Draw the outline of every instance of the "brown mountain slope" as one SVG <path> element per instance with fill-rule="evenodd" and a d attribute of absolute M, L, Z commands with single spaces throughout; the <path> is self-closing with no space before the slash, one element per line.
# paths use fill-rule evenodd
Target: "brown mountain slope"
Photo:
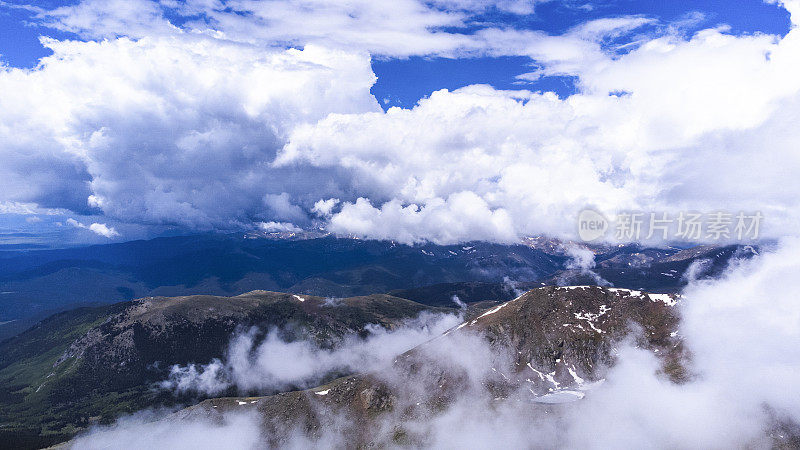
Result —
<path fill-rule="evenodd" d="M 677 299 L 668 295 L 650 295 L 642 292 L 586 286 L 582 287 L 547 287 L 532 290 L 516 299 L 483 311 L 447 333 L 400 356 L 385 370 L 342 378 L 314 389 L 263 397 L 210 399 L 173 415 L 171 420 L 209 419 L 222 422 L 228 412 L 255 412 L 261 417 L 265 436 L 276 446 L 298 431 L 317 440 L 332 432 L 347 435 L 353 445 L 419 444 L 426 441 L 420 425 L 466 400 L 485 401 L 489 408 L 507 402 L 523 402 L 522 408 L 531 414 L 546 413 L 567 406 L 556 404 L 581 398 L 614 362 L 615 346 L 633 332 L 639 346 L 653 351 L 662 361 L 663 371 L 677 382 L 687 376 L 681 363 L 685 353 L 676 331 L 678 319 L 673 309 Z"/>

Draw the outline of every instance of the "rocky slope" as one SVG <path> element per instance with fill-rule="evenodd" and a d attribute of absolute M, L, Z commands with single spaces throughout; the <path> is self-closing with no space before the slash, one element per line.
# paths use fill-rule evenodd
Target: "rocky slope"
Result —
<path fill-rule="evenodd" d="M 273 445 L 279 445 L 290 435 L 299 431 L 318 440 L 334 430 L 348 436 L 354 445 L 421 444 L 426 436 L 419 434 L 419 423 L 435 417 L 461 401 L 488 398 L 489 404 L 523 400 L 525 410 L 533 413 L 546 413 L 565 406 L 560 404 L 580 399 L 602 378 L 605 370 L 614 363 L 615 346 L 628 336 L 634 335 L 638 346 L 651 350 L 660 358 L 664 375 L 679 383 L 688 376 L 682 364 L 686 356 L 676 330 L 678 320 L 674 307 L 679 298 L 672 295 L 584 286 L 580 287 L 547 287 L 532 290 L 513 300 L 480 312 L 438 338 L 401 355 L 385 370 L 342 378 L 314 389 L 261 397 L 210 399 L 173 415 L 170 420 L 210 419 L 221 421 L 226 413 L 233 411 L 257 412 L 262 419 L 265 435 Z"/>
<path fill-rule="evenodd" d="M 588 381 L 595 381 L 602 376 L 602 369 L 613 364 L 614 347 L 628 336 L 635 338 L 639 346 L 652 350 L 663 360 L 665 373 L 676 382 L 688 377 L 680 363 L 684 356 L 682 344 L 676 333 L 679 320 L 675 306 L 680 299 L 675 295 L 646 293 L 642 291 L 594 286 L 570 286 L 566 287 L 547 287 L 535 289 L 516 299 L 488 310 L 473 320 L 465 322 L 458 330 L 481 333 L 492 345 L 511 348 L 516 351 L 515 362 L 517 381 L 520 373 L 538 395 L 567 387 L 576 387 Z"/>
<path fill-rule="evenodd" d="M 108 422 L 123 413 L 129 413 L 143 408 L 186 401 L 162 390 L 152 389 L 153 384 L 166 378 L 170 367 L 175 364 L 202 363 L 222 357 L 235 330 L 254 325 L 263 331 L 279 326 L 283 338 L 289 341 L 301 338 L 311 340 L 321 347 L 332 346 L 344 335 L 363 333 L 369 323 L 389 329 L 432 308 L 407 300 L 385 295 L 376 295 L 332 300 L 324 298 L 263 291 L 255 291 L 234 297 L 196 296 L 168 298 L 153 297 L 101 308 L 87 308 L 57 315 L 26 332 L 0 344 L 0 422 L 4 435 L 44 437 L 39 443 L 48 443 L 47 435 L 59 440 L 94 422 Z"/>

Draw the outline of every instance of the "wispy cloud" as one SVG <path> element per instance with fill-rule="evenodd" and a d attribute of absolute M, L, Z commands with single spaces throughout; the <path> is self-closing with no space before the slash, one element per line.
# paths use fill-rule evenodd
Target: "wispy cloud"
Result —
<path fill-rule="evenodd" d="M 455 314 L 434 314 L 424 313 L 416 319 L 406 322 L 396 330 L 387 330 L 377 325 L 366 327 L 367 338 L 352 335 L 346 336 L 331 349 L 325 349 L 310 341 L 285 341 L 276 329 L 270 330 L 264 339 L 259 339 L 259 330 L 255 328 L 244 331 L 233 337 L 224 360 L 217 359 L 206 364 L 172 367 L 169 379 L 162 383 L 162 388 L 185 392 L 217 394 L 233 387 L 240 392 L 281 390 L 291 387 L 313 387 L 326 377 L 335 374 L 377 370 L 383 367 L 399 354 L 440 335 L 460 322 L 460 317 Z"/>
<path fill-rule="evenodd" d="M 76 228 L 85 229 L 94 233 L 100 236 L 108 238 L 113 238 L 121 236 L 114 228 L 101 223 L 93 223 L 88 226 L 72 218 L 68 218 L 66 221 L 66 224 Z"/>

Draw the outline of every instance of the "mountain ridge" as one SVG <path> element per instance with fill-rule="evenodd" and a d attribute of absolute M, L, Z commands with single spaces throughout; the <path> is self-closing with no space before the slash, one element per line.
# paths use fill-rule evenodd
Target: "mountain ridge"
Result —
<path fill-rule="evenodd" d="M 633 332 L 638 345 L 654 353 L 662 363 L 662 372 L 676 383 L 686 380 L 686 354 L 676 330 L 678 318 L 674 308 L 679 300 L 676 296 L 594 286 L 536 288 L 510 301 L 475 314 L 442 335 L 398 356 L 389 369 L 375 373 L 362 373 L 337 379 L 315 388 L 263 397 L 227 397 L 210 399 L 175 413 L 167 419 L 176 421 L 199 420 L 223 421 L 226 413 L 255 411 L 270 445 L 281 445 L 291 433 L 303 432 L 314 442 L 333 430 L 364 446 L 419 445 L 425 441 L 424 433 L 418 435 L 416 420 L 431 420 L 460 401 L 466 389 L 477 381 L 468 372 L 478 371 L 478 387 L 496 403 L 525 401 L 524 410 L 532 414 L 552 414 L 591 393 L 592 385 L 603 381 L 604 371 L 614 364 L 614 348 Z M 509 356 L 508 364 L 502 369 L 503 357 L 482 361 L 492 365 L 484 367 L 450 365 L 438 346 L 443 345 L 447 355 L 483 350 L 474 347 L 462 348 L 464 344 L 475 344 L 467 336 L 479 336 L 492 354 Z M 347 418 L 344 425 L 330 416 Z"/>
<path fill-rule="evenodd" d="M 122 414 L 163 404 L 167 406 L 189 400 L 198 393 L 183 397 L 152 387 L 167 378 L 172 365 L 204 363 L 224 355 L 233 335 L 239 330 L 255 326 L 262 334 L 274 328 L 280 329 L 282 338 L 289 340 L 310 339 L 323 347 L 334 345 L 344 335 L 365 333 L 367 325 L 390 329 L 427 311 L 441 311 L 404 299 L 382 295 L 336 299 L 335 304 L 324 298 L 266 291 L 255 291 L 234 297 L 188 296 L 173 298 L 146 298 L 120 304 L 61 313 L 25 332 L 0 344 L 0 419 L 5 432 L 16 430 L 21 433 L 71 436 L 76 430 L 97 422 L 109 422 Z"/>

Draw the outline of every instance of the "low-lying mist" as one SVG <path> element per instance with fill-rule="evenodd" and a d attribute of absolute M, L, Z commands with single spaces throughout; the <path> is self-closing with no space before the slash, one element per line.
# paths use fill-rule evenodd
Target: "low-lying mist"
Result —
<path fill-rule="evenodd" d="M 348 335 L 332 348 L 323 348 L 311 340 L 286 341 L 276 329 L 269 330 L 265 339 L 258 341 L 258 328 L 251 328 L 235 335 L 232 339 L 224 359 L 215 359 L 207 364 L 192 364 L 185 366 L 173 366 L 168 380 L 162 382 L 162 387 L 180 392 L 194 392 L 213 395 L 234 388 L 240 392 L 268 391 L 313 387 L 331 374 L 378 370 L 398 355 L 441 334 L 459 323 L 460 315 L 424 312 L 414 319 L 407 321 L 399 328 L 391 330 L 372 324 L 366 327 L 367 337 L 363 338 L 357 335 Z"/>

